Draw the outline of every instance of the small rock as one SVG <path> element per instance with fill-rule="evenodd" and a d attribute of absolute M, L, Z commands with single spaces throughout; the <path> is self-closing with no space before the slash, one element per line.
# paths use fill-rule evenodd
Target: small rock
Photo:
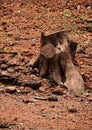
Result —
<path fill-rule="evenodd" d="M 20 9 L 19 11 L 18 9 L 18 13 L 21 13 Z"/>
<path fill-rule="evenodd" d="M 13 73 L 14 71 L 15 70 L 11 68 L 7 68 L 7 70 L 9 73 Z"/>
<path fill-rule="evenodd" d="M 89 11 L 92 7 L 90 6 L 88 6 L 87 8 Z"/>
<path fill-rule="evenodd" d="M 46 90 L 46 88 L 42 86 L 38 89 L 42 92 L 45 92 Z"/>
<path fill-rule="evenodd" d="M 34 79 L 28 79 L 23 82 L 24 87 L 25 86 L 28 86 L 32 88 L 33 89 L 38 89 L 41 85 L 41 80 L 38 78 Z"/>
<path fill-rule="evenodd" d="M 2 88 L 0 88 L 0 93 L 4 92 L 4 89 Z"/>
<path fill-rule="evenodd" d="M 89 97 L 88 100 L 90 102 L 92 102 L 92 97 Z"/>
<path fill-rule="evenodd" d="M 77 11 L 79 12 L 81 8 L 81 6 L 79 4 L 77 7 Z"/>
<path fill-rule="evenodd" d="M 8 128 L 9 128 L 9 127 L 8 123 L 4 122 L 6 123 L 3 122 L 2 124 L 0 121 L 0 127 L 1 129 Z"/>
<path fill-rule="evenodd" d="M 48 101 L 58 101 L 58 100 L 57 96 L 50 96 L 48 99 Z"/>
<path fill-rule="evenodd" d="M 37 38 L 32 38 L 31 41 L 33 42 L 37 40 Z"/>
<path fill-rule="evenodd" d="M 13 59 L 9 60 L 8 65 L 11 66 L 18 66 L 19 64 L 19 62 L 17 58 L 11 58 Z"/>
<path fill-rule="evenodd" d="M 91 21 L 92 23 L 92 18 L 87 18 L 85 21 L 90 23 Z"/>
<path fill-rule="evenodd" d="M 6 71 L 1 71 L 0 73 L 0 77 L 6 77 L 4 76 L 9 77 L 10 77 L 9 73 L 5 70 Z"/>
<path fill-rule="evenodd" d="M 37 45 L 34 43 L 31 44 L 32 47 Z"/>
<path fill-rule="evenodd" d="M 1 64 L 0 67 L 2 69 L 7 69 L 7 65 L 5 64 Z"/>
<path fill-rule="evenodd" d="M 68 107 L 68 112 L 72 113 L 76 113 L 77 111 L 77 109 L 72 107 L 70 107 L 69 109 Z"/>
<path fill-rule="evenodd" d="M 5 119 L 0 117 L 0 127 L 1 129 L 0 130 L 5 128 L 9 128 L 9 124 Z"/>
<path fill-rule="evenodd" d="M 27 104 L 29 103 L 29 100 L 23 100 L 24 103 Z"/>
<path fill-rule="evenodd" d="M 5 87 L 7 88 L 5 89 L 7 93 L 12 93 L 16 92 L 16 86 L 7 86 L 9 87 Z"/>
<path fill-rule="evenodd" d="M 55 105 L 52 105 L 49 107 L 54 108 L 55 108 Z"/>
<path fill-rule="evenodd" d="M 14 83 L 16 82 L 17 84 L 17 76 L 14 76 L 14 73 L 11 74 L 5 70 L 6 71 L 1 71 L 0 74 L 0 79 L 5 85 L 8 81 L 9 84 L 9 82 Z"/>
<path fill-rule="evenodd" d="M 54 94 L 59 95 L 63 95 L 64 94 L 64 90 L 60 88 L 58 88 L 54 90 L 53 93 Z"/>
<path fill-rule="evenodd" d="M 3 26 L 7 25 L 7 22 L 2 22 L 1 25 Z"/>

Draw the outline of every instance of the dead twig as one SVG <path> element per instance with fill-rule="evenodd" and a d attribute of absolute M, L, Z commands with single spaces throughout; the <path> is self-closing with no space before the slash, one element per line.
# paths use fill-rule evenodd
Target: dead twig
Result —
<path fill-rule="evenodd" d="M 18 55 L 19 53 L 17 51 L 13 52 L 1 51 L 0 50 L 0 54 L 9 54 Z"/>

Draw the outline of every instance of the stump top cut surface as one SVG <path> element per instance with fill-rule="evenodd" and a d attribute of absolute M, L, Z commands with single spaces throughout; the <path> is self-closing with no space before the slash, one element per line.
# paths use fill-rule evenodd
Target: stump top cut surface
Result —
<path fill-rule="evenodd" d="M 53 45 L 52 44 L 48 44 L 44 46 L 41 51 L 41 56 L 42 54 L 45 58 L 49 59 L 47 58 L 52 58 L 55 54 L 55 49 Z"/>

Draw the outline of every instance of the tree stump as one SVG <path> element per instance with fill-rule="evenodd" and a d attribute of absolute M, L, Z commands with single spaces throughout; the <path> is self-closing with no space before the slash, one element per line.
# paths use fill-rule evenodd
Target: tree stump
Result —
<path fill-rule="evenodd" d="M 61 31 L 57 32 L 47 35 L 46 36 L 43 32 L 41 35 L 41 48 L 39 57 L 37 58 L 36 66 L 38 62 L 40 74 L 41 77 L 49 76 L 49 78 L 53 80 L 56 84 L 62 87 L 63 84 L 67 88 L 70 93 L 81 93 L 83 92 L 85 87 L 84 82 L 81 75 L 80 74 L 77 70 L 74 65 L 76 49 L 77 47 L 77 43 L 69 40 L 68 36 L 67 35 L 67 31 L 65 30 L 66 31 Z"/>

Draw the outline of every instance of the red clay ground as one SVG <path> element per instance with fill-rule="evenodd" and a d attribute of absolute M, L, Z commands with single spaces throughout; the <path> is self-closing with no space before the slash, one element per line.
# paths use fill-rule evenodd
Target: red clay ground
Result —
<path fill-rule="evenodd" d="M 26 0 L 0 0 L 0 130 L 4 129 L 5 130 L 80 130 L 92 130 L 92 4 L 91 0 L 77 0 L 73 1 L 61 0 Z M 29 67 L 29 62 L 31 58 L 39 54 L 40 50 L 40 36 L 41 32 L 50 32 L 62 30 L 63 29 L 70 29 L 71 31 L 69 37 L 73 40 L 79 43 L 79 45 L 76 56 L 77 67 L 83 77 L 87 89 L 84 95 L 76 96 L 78 95 L 70 95 L 62 92 L 64 91 L 59 87 L 56 86 L 47 79 L 41 79 L 39 76 L 37 67 L 33 70 Z M 50 101 L 45 99 L 55 96 L 56 101 Z"/>

